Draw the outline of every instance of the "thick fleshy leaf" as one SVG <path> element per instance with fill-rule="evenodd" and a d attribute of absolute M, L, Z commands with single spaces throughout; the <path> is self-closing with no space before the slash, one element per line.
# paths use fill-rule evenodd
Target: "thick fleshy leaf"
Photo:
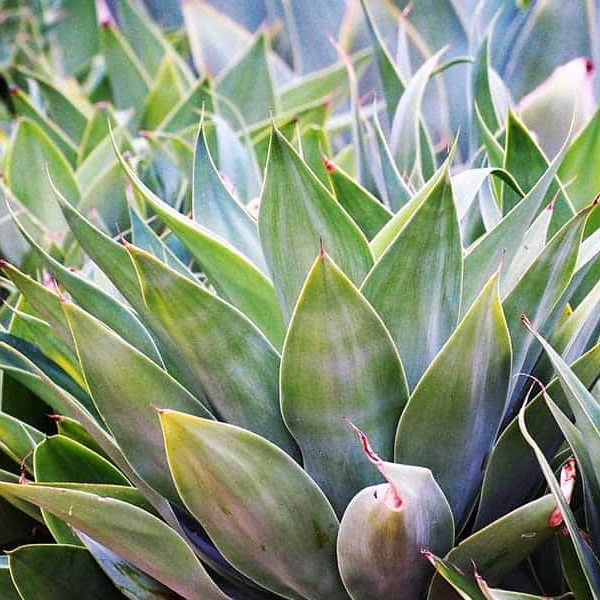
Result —
<path fill-rule="evenodd" d="M 116 108 L 121 110 L 134 109 L 136 116 L 134 122 L 139 122 L 145 99 L 151 86 L 150 78 L 129 44 L 118 29 L 112 19 L 108 19 L 101 24 L 99 29 L 100 35 L 100 45 L 102 53 L 105 58 L 108 78 Z"/>
<path fill-rule="evenodd" d="M 32 453 L 35 448 L 44 438 L 44 434 L 30 425 L 8 414 L 0 412 L 0 450 L 17 463 L 25 466 L 32 471 Z"/>
<path fill-rule="evenodd" d="M 505 407 L 511 371 L 511 354 L 509 334 L 500 303 L 497 274 L 488 283 L 433 362 L 429 366 L 411 396 L 398 425 L 395 458 L 397 462 L 429 467 L 449 500 L 459 530 L 464 523 L 481 483 L 485 458 L 492 447 L 500 426 Z M 487 423 L 485 429 L 479 425 L 483 422 Z"/>
<path fill-rule="evenodd" d="M 181 595 L 188 600 L 202 598 L 222 600 L 226 598 L 212 581 L 186 542 L 172 529 L 156 517 L 142 509 L 117 499 L 59 487 L 0 483 L 0 494 L 10 494 L 31 502 L 45 509 L 108 548 Z"/>
<path fill-rule="evenodd" d="M 443 165 L 438 170 L 410 199 L 386 224 L 369 244 L 376 260 L 378 260 L 400 232 L 419 207 L 425 200 L 442 178 L 443 180 L 453 160 L 454 152 L 452 149 Z"/>
<path fill-rule="evenodd" d="M 199 79 L 183 99 L 173 107 L 165 117 L 159 128 L 162 131 L 174 133 L 182 130 L 190 126 L 196 125 L 199 119 L 200 112 L 203 107 L 207 111 L 213 111 L 211 83 L 206 79 Z"/>
<path fill-rule="evenodd" d="M 179 493 L 190 511 L 200 522 L 224 557 L 237 569 L 264 587 L 289 598 L 347 598 L 337 570 L 335 547 L 338 528 L 338 521 L 330 504 L 314 482 L 287 454 L 263 438 L 237 427 L 171 411 L 163 411 L 160 415 L 171 472 Z"/>
<path fill-rule="evenodd" d="M 72 269 L 66 267 L 49 254 L 40 246 L 21 228 L 22 233 L 34 251 L 43 261 L 56 279 L 81 306 L 108 325 L 121 336 L 125 336 L 129 342 L 153 360 L 160 364 L 162 359 L 159 354 L 154 341 L 140 322 L 138 318 L 129 308 L 86 278 Z M 47 293 L 43 308 L 41 301 L 38 310 L 43 315 L 47 315 L 46 310 L 54 305 L 51 322 L 55 328 L 65 316 L 59 314 L 54 300 L 50 301 Z M 70 331 L 68 337 L 63 335 L 63 339 L 70 341 Z"/>
<path fill-rule="evenodd" d="M 251 42 L 248 48 L 236 63 L 223 72 L 216 84 L 217 93 L 226 98 L 241 110 L 246 123 L 253 123 L 269 117 L 270 112 L 278 109 L 268 58 L 268 54 L 270 50 L 266 34 L 261 30 Z M 222 107 L 221 112 L 227 113 L 227 107 Z"/>
<path fill-rule="evenodd" d="M 374 310 L 328 255 L 321 254 L 313 264 L 293 314 L 283 350 L 281 370 L 281 408 L 285 422 L 300 446 L 305 468 L 330 499 L 337 513 L 341 515 L 350 500 L 360 489 L 377 481 L 377 475 L 362 455 L 362 451 L 344 419 L 349 419 L 364 431 L 385 460 L 392 460 L 396 423 L 407 399 L 406 381 L 400 360 L 392 339 Z"/>
<path fill-rule="evenodd" d="M 533 337 L 522 325 L 521 315 L 526 314 L 535 329 L 543 325 L 572 278 L 586 221 L 591 208 L 583 210 L 560 230 L 551 240 L 505 299 L 503 305 L 511 337 L 513 356 L 513 369 L 515 373 L 530 372 L 537 359 L 537 352 L 530 353 Z M 512 382 L 511 392 L 515 395 L 527 382 L 522 378 Z M 513 398 L 509 404 L 506 417 L 511 418 L 515 415 L 514 406 L 517 398 Z"/>
<path fill-rule="evenodd" d="M 10 573 L 8 560 L 8 556 L 2 556 L 0 559 L 0 593 L 4 600 L 22 600 L 22 599 L 14 585 Z"/>
<path fill-rule="evenodd" d="M 46 172 L 50 172 L 71 203 L 75 204 L 79 203 L 79 189 L 71 168 L 57 148 L 38 126 L 28 119 L 23 119 L 19 123 L 13 135 L 11 147 L 5 165 L 5 175 L 7 183 L 18 201 L 33 213 L 39 221 L 51 231 L 60 231 L 65 229 L 65 223 L 55 203 L 51 201 L 52 191 Z"/>
<path fill-rule="evenodd" d="M 422 596 L 430 579 L 431 571 L 422 556 L 423 548 L 443 555 L 452 547 L 454 540 L 454 527 L 451 509 L 444 495 L 428 469 L 384 462 L 372 455 L 370 457 L 387 480 L 387 483 L 362 489 L 353 499 L 347 508 L 341 521 L 337 547 L 340 572 L 345 586 L 354 600 L 366 600 L 374 597 L 387 598 L 395 597 L 401 589 L 406 597 L 416 598 Z"/>
<path fill-rule="evenodd" d="M 137 190 L 144 199 L 182 241 L 190 252 L 200 263 L 211 283 L 221 295 L 244 313 L 263 331 L 276 347 L 280 346 L 283 335 L 283 325 L 272 285 L 263 273 L 230 245 L 222 241 L 200 225 L 187 218 L 161 200 L 142 182 L 120 153 L 117 152 L 121 165 Z"/>
<path fill-rule="evenodd" d="M 241 204 L 230 192 L 218 171 L 209 150 L 204 126 L 202 122 L 197 136 L 194 155 L 192 202 L 193 217 L 197 222 L 206 227 L 229 243 L 248 258 L 265 273 L 266 267 L 259 242 L 257 225 L 255 221 Z"/>
<path fill-rule="evenodd" d="M 175 254 L 169 247 L 142 217 L 134 207 L 134 202 L 130 200 L 129 211 L 131 226 L 131 238 L 133 245 L 144 250 L 157 258 L 176 271 L 181 275 L 195 282 L 196 278 L 192 272 Z"/>
<path fill-rule="evenodd" d="M 278 386 L 279 356 L 260 331 L 240 312 L 201 286 L 181 276 L 147 253 L 130 246 L 129 251 L 137 271 L 145 301 L 149 309 L 180 348 L 183 357 L 191 366 L 212 410 L 223 420 L 255 432 L 277 444 L 294 457 L 297 453 L 297 448 L 281 417 Z"/>
<path fill-rule="evenodd" d="M 184 97 L 185 91 L 184 83 L 182 82 L 174 61 L 171 55 L 165 56 L 157 73 L 156 74 L 151 87 L 145 99 L 141 119 L 141 126 L 151 130 L 156 129 L 163 121 L 173 106 L 177 104 Z"/>
<path fill-rule="evenodd" d="M 476 529 L 485 526 L 504 514 L 516 508 L 532 496 L 540 481 L 539 468 L 535 456 L 521 434 L 516 417 L 504 430 L 496 443 L 488 462 L 482 489 L 480 504 L 476 520 Z M 528 403 L 525 409 L 525 419 L 529 430 L 546 456 L 553 456 L 562 441 L 562 436 L 540 393 Z M 571 365 L 572 370 L 586 387 L 593 385 L 600 375 L 600 343 Z M 569 405 L 558 380 L 554 379 L 547 387 L 548 393 L 564 411 Z"/>
<path fill-rule="evenodd" d="M 126 250 L 120 243 L 112 239 L 94 225 L 67 203 L 61 196 L 59 191 L 55 189 L 55 193 L 71 230 L 77 240 L 96 265 L 103 271 L 138 314 L 142 316 L 145 323 L 152 318 L 144 303 L 134 267 Z M 162 332 L 157 342 L 160 354 L 169 371 L 180 382 L 192 389 L 196 382 L 187 365 L 179 357 L 179 351 L 168 335 Z M 153 328 L 156 332 L 157 323 L 153 323 Z M 95 309 L 88 311 L 92 314 L 96 313 Z M 108 318 L 107 323 L 112 323 Z M 103 319 L 107 315 L 101 315 Z"/>
<path fill-rule="evenodd" d="M 33 456 L 34 472 L 36 482 L 71 482 L 128 485 L 128 481 L 112 464 L 95 452 L 68 438 L 59 435 L 50 437 L 40 443 L 35 449 Z M 79 539 L 71 531 L 67 525 L 42 509 L 42 514 L 47 525 L 55 539 L 59 543 L 80 545 Z"/>
<path fill-rule="evenodd" d="M 409 201 L 412 195 L 411 191 L 399 172 L 396 165 L 390 148 L 380 124 L 376 112 L 373 116 L 373 131 L 368 134 L 368 139 L 370 143 L 369 166 L 381 199 L 393 212 L 397 211 Z"/>
<path fill-rule="evenodd" d="M 499 519 L 487 527 L 478 531 L 463 541 L 446 556 L 445 561 L 466 573 L 471 572 L 472 582 L 476 583 L 473 571 L 474 567 L 479 574 L 492 584 L 497 584 L 523 561 L 541 544 L 555 534 L 562 521 L 555 519 L 556 501 L 552 495 L 547 495 L 523 506 Z M 429 593 L 429 599 L 442 600 L 456 597 L 440 576 L 436 576 Z"/>
<path fill-rule="evenodd" d="M 547 483 L 554 497 L 561 515 L 572 539 L 575 550 L 593 597 L 600 597 L 600 564 L 580 532 L 578 524 L 558 482 L 555 477 L 553 469 L 548 463 L 544 454 L 528 431 L 525 419 L 525 403 L 519 413 L 519 426 L 526 441 L 534 452 Z"/>
<path fill-rule="evenodd" d="M 388 209 L 382 204 L 366 189 L 335 165 L 328 161 L 327 168 L 334 193 L 336 198 L 364 233 L 368 240 L 372 239 L 390 219 L 392 215 Z"/>
<path fill-rule="evenodd" d="M 372 258 L 367 240 L 346 212 L 312 172 L 280 131 L 274 128 L 272 133 L 267 170 L 259 214 L 259 231 L 265 257 L 270 269 L 285 319 L 289 321 L 300 291 L 317 253 L 320 240 L 333 259 L 356 285 L 360 284 L 372 264 Z"/>
<path fill-rule="evenodd" d="M 522 241 L 524 235 L 539 212 L 546 194 L 552 183 L 569 143 L 565 143 L 561 150 L 535 185 L 527 194 L 497 225 L 474 244 L 466 254 L 464 264 L 464 280 L 462 310 L 466 311 L 471 305 L 488 278 L 501 266 L 501 283 L 503 274 L 509 269 Z"/>
<path fill-rule="evenodd" d="M 40 109 L 24 91 L 17 87 L 11 90 L 11 101 L 17 114 L 36 124 L 61 153 L 69 164 L 73 164 L 77 157 L 77 149 L 75 141 L 68 137 L 64 131 L 47 115 L 43 113 Z"/>
<path fill-rule="evenodd" d="M 177 594 L 165 586 L 113 552 L 82 533 L 77 532 L 82 542 L 104 572 L 114 585 L 123 595 L 131 600 L 176 600 Z"/>
<path fill-rule="evenodd" d="M 22 546 L 11 553 L 9 559 L 11 576 L 22 600 L 36 600 L 43 597 L 52 598 L 67 598 L 71 600 L 82 600 L 95 599 L 118 600 L 120 594 L 94 560 L 87 550 L 72 545 L 37 544 Z"/>
<path fill-rule="evenodd" d="M 405 368 L 409 387 L 413 388 L 423 373 L 455 329 L 459 318 L 462 282 L 462 250 L 460 228 L 456 212 L 448 171 L 439 179 L 413 215 L 376 263 L 364 282 L 361 291 L 382 318 L 397 346 Z"/>
<path fill-rule="evenodd" d="M 302 77 L 295 78 L 287 84 L 281 86 L 278 90 L 283 111 L 293 110 L 312 102 L 317 98 L 327 98 L 336 104 L 348 94 L 348 81 L 346 67 L 340 62 L 323 69 L 309 73 Z M 351 58 L 353 65 L 358 77 L 362 75 L 372 58 L 372 52 L 370 48 L 365 48 L 355 53 Z"/>
<path fill-rule="evenodd" d="M 177 498 L 169 476 L 159 423 L 155 407 L 160 406 L 170 407 L 210 418 L 210 414 L 196 398 L 147 357 L 131 346 L 105 325 L 72 303 L 64 301 L 63 305 L 77 349 L 78 355 L 88 388 L 96 406 L 130 462 L 142 477 L 159 492 L 171 499 Z"/>
<path fill-rule="evenodd" d="M 399 172 L 405 177 L 415 181 L 419 184 L 422 184 L 423 171 L 421 161 L 422 136 L 420 124 L 420 111 L 426 85 L 440 59 L 441 53 L 437 53 L 426 61 L 407 84 L 406 88 L 395 110 L 390 137 L 390 145 L 392 152 L 395 157 Z"/>

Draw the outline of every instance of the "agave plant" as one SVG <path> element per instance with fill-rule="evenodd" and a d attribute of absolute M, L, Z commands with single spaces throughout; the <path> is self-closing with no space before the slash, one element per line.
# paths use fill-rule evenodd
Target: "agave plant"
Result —
<path fill-rule="evenodd" d="M 338 64 L 275 84 L 270 76 L 287 68 L 263 29 L 253 39 L 202 2 L 187 2 L 183 8 L 196 75 L 185 60 L 185 44 L 161 31 L 131 2 L 115 2 L 117 21 L 107 4 L 77 4 L 96 41 L 77 37 L 78 55 L 61 57 L 78 78 L 74 93 L 25 60 L 35 52 L 65 49 L 61 20 L 37 37 L 11 65 L 12 101 L 19 118 L 4 149 L 2 195 L 15 252 L 2 265 L 8 300 L 0 315 L 0 368 L 3 374 L 0 418 L 2 547 L 12 551 L 0 561 L 1 597 L 256 598 L 526 598 L 548 596 L 600 597 L 596 380 L 600 374 L 597 180 L 594 158 L 600 115 L 573 114 L 571 99 L 546 83 L 519 104 L 512 102 L 489 59 L 503 16 L 479 39 L 471 58 L 434 53 L 413 73 L 387 49 L 386 21 L 376 3 L 363 3 L 363 37 L 371 48 L 349 57 L 340 46 Z M 470 68 L 467 126 L 456 142 L 437 143 L 443 129 L 429 114 L 429 103 L 442 99 L 438 88 L 462 68 Z M 372 55 L 380 93 L 372 106 L 361 105 L 358 77 Z M 562 68 L 577 89 L 591 89 L 591 73 L 583 57 Z M 287 50 L 305 70 L 325 66 L 293 40 Z M 561 144 L 537 114 L 568 114 Z M 221 32 L 232 48 L 209 42 L 212 27 Z M 234 45 L 243 51 L 229 67 L 223 63 Z M 214 80 L 200 76 L 206 67 L 223 73 Z M 415 8 L 415 23 L 427 16 Z"/>

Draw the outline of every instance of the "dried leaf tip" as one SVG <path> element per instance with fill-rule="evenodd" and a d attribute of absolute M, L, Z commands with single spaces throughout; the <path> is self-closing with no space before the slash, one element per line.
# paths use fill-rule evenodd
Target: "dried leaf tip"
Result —
<path fill-rule="evenodd" d="M 595 67 L 593 60 L 590 58 L 586 58 L 585 63 L 586 72 L 589 76 L 594 71 Z"/>
<path fill-rule="evenodd" d="M 420 553 L 423 557 L 427 559 L 431 564 L 435 566 L 435 557 L 431 551 L 429 549 L 425 548 L 421 548 Z"/>
<path fill-rule="evenodd" d="M 4 269 L 9 267 L 11 266 L 9 262 L 4 259 L 0 259 L 0 269 Z"/>
<path fill-rule="evenodd" d="M 63 415 L 57 414 L 48 414 L 46 415 L 52 422 L 57 423 L 58 423 L 64 420 L 65 417 Z"/>
<path fill-rule="evenodd" d="M 386 480 L 388 484 L 386 492 L 383 498 L 383 503 L 389 508 L 395 510 L 399 510 L 402 506 L 403 501 L 399 493 L 387 472 L 385 463 L 373 449 L 365 433 L 353 424 L 350 420 L 346 418 L 348 425 L 357 433 L 365 454 L 370 462 L 377 468 Z"/>
<path fill-rule="evenodd" d="M 594 197 L 593 201 L 592 202 L 592 206 L 596 206 L 600 201 L 600 192 L 598 192 Z"/>
<path fill-rule="evenodd" d="M 530 321 L 526 314 L 522 314 L 520 318 L 523 325 L 530 331 L 534 330 L 533 329 Z"/>
<path fill-rule="evenodd" d="M 575 460 L 572 456 L 561 469 L 560 480 L 560 487 L 567 503 L 570 504 L 575 485 L 576 473 L 576 464 Z M 562 524 L 563 520 L 562 513 L 559 506 L 556 506 L 551 513 L 548 519 L 548 523 L 550 527 L 556 527 Z"/>
<path fill-rule="evenodd" d="M 334 164 L 327 156 L 323 155 L 323 163 L 327 172 L 330 173 L 334 172 L 336 168 Z"/>
<path fill-rule="evenodd" d="M 319 258 L 323 258 L 325 255 L 325 251 L 322 238 L 319 238 Z"/>

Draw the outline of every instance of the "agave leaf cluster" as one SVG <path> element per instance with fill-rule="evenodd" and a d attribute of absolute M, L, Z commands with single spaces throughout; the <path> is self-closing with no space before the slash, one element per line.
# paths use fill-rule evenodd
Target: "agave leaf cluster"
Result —
<path fill-rule="evenodd" d="M 591 91 L 591 74 L 585 59 L 575 59 L 517 105 L 506 91 L 519 85 L 489 58 L 508 21 L 481 8 L 482 35 L 469 36 L 469 57 L 456 48 L 428 54 L 412 73 L 402 44 L 412 45 L 435 13 L 446 24 L 461 16 L 416 8 L 412 18 L 382 3 L 364 2 L 354 16 L 356 45 L 327 49 L 335 63 L 327 66 L 299 2 L 283 21 L 288 37 L 263 29 L 253 36 L 203 1 L 181 5 L 187 36 L 164 32 L 133 2 L 66 3 L 71 10 L 48 31 L 36 31 L 38 20 L 22 21 L 30 34 L 10 58 L 11 106 L 19 117 L 3 145 L 2 220 L 3 287 L 8 295 L 1 319 L 0 510 L 7 529 L 0 541 L 11 553 L 0 561 L 0 590 L 6 598 L 75 597 L 130 598 L 529 598 L 553 596 L 600 597 L 599 418 L 596 382 L 600 374 L 600 265 L 595 155 L 599 117 L 582 104 L 574 117 L 572 97 Z M 468 102 L 458 111 L 443 89 L 468 68 Z M 360 102 L 362 72 L 380 90 L 373 105 Z M 33 56 L 60 57 L 62 71 L 76 76 L 67 87 L 51 62 L 33 61 Z M 386 46 L 391 24 L 400 26 L 398 60 Z M 73 22 L 89 25 L 89 38 L 74 34 Z M 454 142 L 446 135 L 460 121 L 467 125 Z M 327 16 L 334 22 L 343 3 L 332 2 Z M 539 114 L 554 114 L 559 127 L 549 128 Z M 558 93 L 556 82 L 570 78 L 567 94 Z M 430 118 L 435 102 L 449 119 Z M 241 9 L 237 17 L 248 22 L 260 17 Z M 519 15 L 539 19 L 534 7 Z"/>

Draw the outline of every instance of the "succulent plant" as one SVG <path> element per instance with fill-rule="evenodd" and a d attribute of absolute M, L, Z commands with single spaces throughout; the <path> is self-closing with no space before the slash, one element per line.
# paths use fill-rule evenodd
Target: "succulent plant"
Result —
<path fill-rule="evenodd" d="M 58 3 L 63 10 L 21 23 L 27 32 L 5 71 L 16 121 L 7 123 L 10 139 L 2 141 L 2 288 L 7 299 L 0 313 L 0 545 L 10 553 L 0 560 L 0 596 L 8 598 L 423 598 L 537 598 L 573 593 L 576 598 L 600 598 L 600 485 L 597 471 L 600 302 L 596 150 L 600 113 L 593 114 L 592 69 L 585 57 L 567 56 L 550 81 L 525 90 L 509 60 L 495 54 L 498 35 L 515 35 L 508 17 L 481 3 L 466 57 L 460 42 L 411 68 L 406 48 L 434 29 L 421 5 L 407 15 L 385 3 L 364 2 L 338 24 L 324 59 L 302 3 L 290 3 L 282 21 L 286 36 L 265 28 L 252 36 L 205 2 L 188 0 L 181 6 L 188 37 L 160 30 L 136 2 Z M 229 15 L 253 25 L 270 12 L 258 2 L 252 11 L 232 2 Z M 516 21 L 529 19 L 529 36 L 547 9 L 535 4 L 524 12 L 506 11 Z M 398 60 L 392 57 L 386 40 L 400 23 Z M 346 3 L 332 2 L 326 17 L 335 24 Z M 437 27 L 452 22 L 439 3 Z M 377 88 L 376 98 L 360 99 L 365 85 Z M 466 101 L 451 83 L 468 81 Z M 88 26 L 89 38 L 76 33 L 73 23 Z M 592 99 L 574 112 L 574 96 Z M 449 137 L 458 123 L 465 125 L 461 136 Z"/>

